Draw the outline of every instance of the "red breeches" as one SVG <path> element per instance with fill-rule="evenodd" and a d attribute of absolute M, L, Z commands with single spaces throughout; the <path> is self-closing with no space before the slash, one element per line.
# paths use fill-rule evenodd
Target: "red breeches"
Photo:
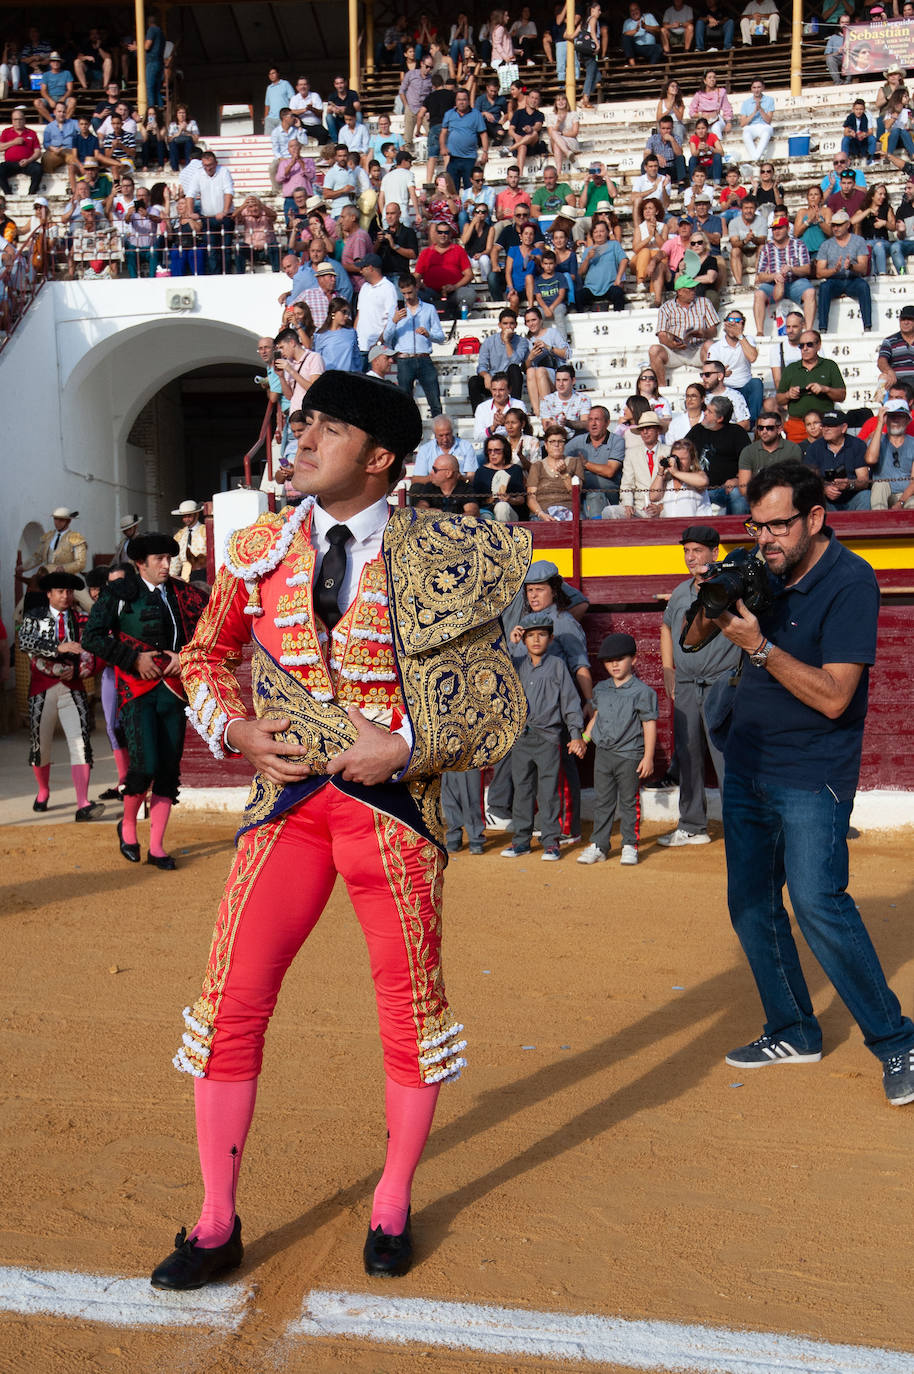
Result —
<path fill-rule="evenodd" d="M 398 821 L 351 798 L 329 784 L 276 821 L 249 831 L 240 841 L 219 913 L 201 999 L 184 1014 L 188 1029 L 175 1066 L 217 1080 L 248 1080 L 260 1072 L 265 1034 L 286 971 L 317 922 L 339 875 L 343 878 L 367 943 L 387 1075 L 409 1087 L 459 1076 L 464 1045 L 447 1006 L 441 964 L 441 901 L 444 860 L 438 848 Z"/>

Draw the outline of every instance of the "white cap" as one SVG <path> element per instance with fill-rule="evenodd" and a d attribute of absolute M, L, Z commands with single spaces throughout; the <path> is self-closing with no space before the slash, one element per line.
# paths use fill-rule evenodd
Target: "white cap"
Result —
<path fill-rule="evenodd" d="M 52 510 L 52 519 L 70 519 L 74 518 L 78 515 L 78 511 L 69 509 L 68 507 L 62 506 Z"/>
<path fill-rule="evenodd" d="M 192 499 L 186 499 L 180 503 L 178 508 L 171 511 L 172 516 L 182 516 L 190 514 L 195 514 L 203 509 L 202 504 L 198 504 Z"/>

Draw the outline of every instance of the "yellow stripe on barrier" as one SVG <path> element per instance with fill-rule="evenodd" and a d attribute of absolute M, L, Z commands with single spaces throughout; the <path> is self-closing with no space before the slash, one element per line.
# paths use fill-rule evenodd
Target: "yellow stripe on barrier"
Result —
<path fill-rule="evenodd" d="M 630 545 L 582 546 L 582 574 L 584 578 L 671 576 L 687 576 L 680 545 L 676 543 L 669 545 Z M 894 538 L 873 540 L 842 540 L 846 547 L 864 559 L 877 571 L 914 570 L 914 539 Z M 555 563 L 561 575 L 568 580 L 573 574 L 573 554 L 570 548 L 554 548 L 542 550 L 542 555 Z M 719 557 L 738 545 L 723 543 Z"/>

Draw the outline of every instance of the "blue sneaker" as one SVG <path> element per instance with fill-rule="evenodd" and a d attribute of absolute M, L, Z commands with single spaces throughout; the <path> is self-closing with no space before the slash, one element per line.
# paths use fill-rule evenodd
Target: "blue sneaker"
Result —
<path fill-rule="evenodd" d="M 501 857 L 513 858 L 525 856 L 529 855 L 531 851 L 529 845 L 523 846 L 512 844 L 501 851 Z"/>
<path fill-rule="evenodd" d="M 884 1090 L 889 1103 L 893 1105 L 904 1105 L 914 1102 L 914 1048 L 885 1061 L 883 1071 Z"/>
<path fill-rule="evenodd" d="M 558 861 L 561 857 L 559 846 L 558 844 L 555 844 L 544 847 L 541 857 L 541 861 Z"/>
<path fill-rule="evenodd" d="M 822 1058 L 822 1052 L 801 1051 L 786 1040 L 764 1035 L 752 1043 L 732 1051 L 725 1056 L 725 1063 L 740 1068 L 751 1068 L 769 1065 L 786 1063 L 801 1064 L 819 1062 Z"/>

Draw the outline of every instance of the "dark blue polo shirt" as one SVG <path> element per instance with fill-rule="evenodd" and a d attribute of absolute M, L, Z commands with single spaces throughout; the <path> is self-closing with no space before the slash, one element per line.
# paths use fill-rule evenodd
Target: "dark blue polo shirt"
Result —
<path fill-rule="evenodd" d="M 762 632 L 774 644 L 802 662 L 820 669 L 824 663 L 860 663 L 866 665 L 849 706 L 835 721 L 797 699 L 764 668 L 756 668 L 746 659 L 736 694 L 731 726 L 724 751 L 727 770 L 775 784 L 816 792 L 827 785 L 840 800 L 852 800 L 857 787 L 868 696 L 868 666 L 875 662 L 880 591 L 873 570 L 865 561 L 842 546 L 828 528 L 829 544 L 821 558 L 797 585 L 780 589 L 771 610 L 759 618 Z"/>

